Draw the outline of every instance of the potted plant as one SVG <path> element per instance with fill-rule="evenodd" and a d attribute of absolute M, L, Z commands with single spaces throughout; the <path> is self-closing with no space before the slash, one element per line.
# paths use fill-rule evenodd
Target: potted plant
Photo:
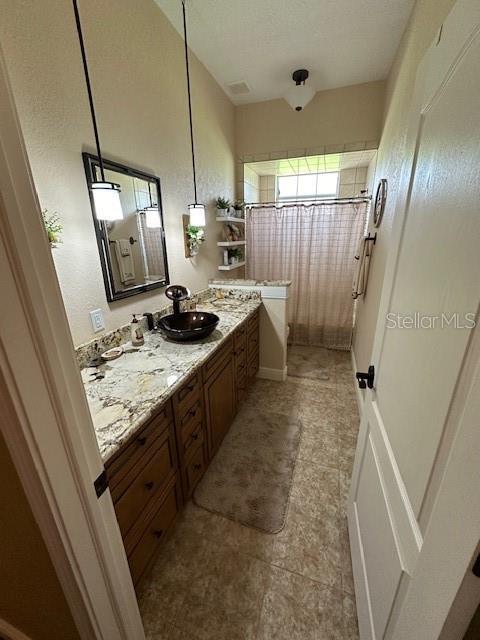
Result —
<path fill-rule="evenodd" d="M 229 200 L 222 197 L 218 197 L 216 201 L 217 215 L 220 217 L 224 217 L 228 216 L 228 213 L 231 206 L 231 202 Z"/>
<path fill-rule="evenodd" d="M 238 248 L 234 248 L 229 250 L 229 263 L 231 264 L 235 264 L 242 260 L 242 251 Z"/>
<path fill-rule="evenodd" d="M 58 214 L 55 212 L 50 214 L 47 209 L 42 210 L 42 215 L 43 221 L 51 248 L 55 248 L 58 244 L 63 242 L 60 236 L 63 230 L 63 226 L 60 221 Z"/>
<path fill-rule="evenodd" d="M 233 202 L 234 215 L 239 218 L 243 218 L 244 216 L 244 212 L 245 202 L 242 200 L 238 200 L 238 199 Z"/>
<path fill-rule="evenodd" d="M 195 256 L 198 254 L 199 248 L 201 244 L 205 239 L 204 234 L 204 228 L 195 226 L 189 224 L 186 231 L 189 245 L 190 256 Z"/>

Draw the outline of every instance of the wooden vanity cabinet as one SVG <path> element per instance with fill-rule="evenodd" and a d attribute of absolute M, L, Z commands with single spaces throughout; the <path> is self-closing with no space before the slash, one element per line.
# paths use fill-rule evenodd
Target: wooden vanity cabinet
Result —
<path fill-rule="evenodd" d="M 231 337 L 204 366 L 202 371 L 204 388 L 204 400 L 208 439 L 209 455 L 210 459 L 215 455 L 233 420 L 236 412 L 235 379 L 233 345 L 233 341 Z"/>
<path fill-rule="evenodd" d="M 106 463 L 109 485 L 128 559 L 134 584 L 138 583 L 155 559 L 156 554 L 171 531 L 184 502 L 188 501 L 233 422 L 235 414 L 258 370 L 259 342 L 259 315 L 258 311 L 246 321 L 218 348 L 198 371 L 194 372 L 146 425 L 129 439 Z"/>
<path fill-rule="evenodd" d="M 111 495 L 131 570 L 133 580 L 135 585 L 153 561 L 157 551 L 173 526 L 182 505 L 178 469 L 178 462 L 171 404 L 169 400 L 146 425 L 123 445 L 119 451 L 106 463 L 106 467 Z"/>

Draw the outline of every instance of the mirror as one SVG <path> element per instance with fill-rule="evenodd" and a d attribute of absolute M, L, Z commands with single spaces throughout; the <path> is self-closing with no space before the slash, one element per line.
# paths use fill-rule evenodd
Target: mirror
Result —
<path fill-rule="evenodd" d="M 93 199 L 91 195 L 90 199 L 107 297 L 109 302 L 168 285 L 169 281 L 161 198 L 160 181 L 157 177 L 111 161 L 104 160 L 105 179 L 121 186 L 120 198 L 123 212 L 123 219 L 116 221 L 97 220 Z M 101 179 L 98 157 L 85 153 L 83 155 L 87 184 Z"/>

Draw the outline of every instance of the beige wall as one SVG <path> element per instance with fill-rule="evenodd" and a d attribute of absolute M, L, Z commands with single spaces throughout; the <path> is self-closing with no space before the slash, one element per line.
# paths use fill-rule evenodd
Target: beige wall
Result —
<path fill-rule="evenodd" d="M 0 617 L 34 640 L 51 640 L 55 638 L 66 640 L 77 640 L 79 637 L 70 612 L 48 553 L 16 472 L 3 438 L 0 432 L 0 508 L 2 513 L 0 531 Z M 2 415 L 5 416 L 6 410 L 2 399 Z"/>
<path fill-rule="evenodd" d="M 213 199 L 220 195 L 231 198 L 234 194 L 234 108 L 227 97 L 202 65 L 193 59 L 191 68 L 198 169 L 199 198 L 209 205 L 206 241 L 196 259 L 185 260 L 181 217 L 193 196 L 186 98 L 183 41 L 152 0 L 102 0 L 81 0 L 80 7 L 96 105 L 102 146 L 105 156 L 160 176 L 171 281 L 182 283 L 195 290 L 205 287 L 209 278 L 218 276 L 219 252 L 216 246 L 219 229 L 214 220 Z M 0 0 L 0 37 L 14 93 L 41 206 L 59 213 L 64 225 L 64 243 L 53 252 L 74 341 L 76 345 L 93 337 L 88 311 L 99 307 L 104 310 L 107 331 L 128 322 L 132 314 L 165 306 L 163 290 L 107 305 L 81 157 L 81 150 L 95 151 L 71 0 L 52 2 L 19 2 L 15 0 Z"/>
<path fill-rule="evenodd" d="M 375 186 L 380 178 L 388 178 L 388 198 L 383 220 L 377 232 L 377 240 L 371 264 L 367 295 L 358 301 L 356 324 L 354 336 L 354 350 L 358 370 L 364 370 L 369 366 L 385 266 L 391 239 L 391 232 L 402 163 L 410 103 L 414 85 L 417 66 L 433 40 L 443 21 L 454 4 L 455 0 L 418 0 L 413 11 L 399 48 L 387 83 L 385 121 L 377 158 L 375 177 Z"/>
<path fill-rule="evenodd" d="M 235 110 L 236 154 L 247 162 L 292 156 L 300 156 L 357 149 L 354 143 L 368 143 L 367 148 L 377 148 L 380 137 L 384 104 L 385 82 L 379 81 L 318 92 L 313 99 L 301 113 L 295 112 L 284 99 L 273 100 L 238 106 Z M 345 145 L 353 145 L 353 148 L 344 148 Z"/>

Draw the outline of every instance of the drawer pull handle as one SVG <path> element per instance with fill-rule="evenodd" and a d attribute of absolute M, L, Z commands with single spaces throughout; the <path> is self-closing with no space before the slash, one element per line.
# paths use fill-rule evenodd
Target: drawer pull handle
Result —
<path fill-rule="evenodd" d="M 151 491 L 152 490 L 154 486 L 154 482 L 152 481 L 150 481 L 145 483 L 145 488 L 149 491 Z"/>
<path fill-rule="evenodd" d="M 190 416 L 194 417 L 196 415 L 197 411 L 197 409 L 193 409 L 188 412 Z"/>
<path fill-rule="evenodd" d="M 195 386 L 194 384 L 188 384 L 187 386 L 187 390 L 191 392 L 192 391 L 194 390 Z"/>
<path fill-rule="evenodd" d="M 164 530 L 154 530 L 153 534 L 159 539 L 161 538 L 164 532 L 162 531 Z"/>
<path fill-rule="evenodd" d="M 202 468 L 202 464 L 200 463 L 198 463 L 194 465 L 194 470 L 198 470 Z"/>
<path fill-rule="evenodd" d="M 147 438 L 146 436 L 142 436 L 137 438 L 137 443 L 142 446 L 144 446 L 146 444 Z"/>
<path fill-rule="evenodd" d="M 193 435 L 191 436 L 193 440 L 197 440 L 199 436 L 199 434 L 197 433 L 193 433 L 195 434 L 191 434 Z"/>

